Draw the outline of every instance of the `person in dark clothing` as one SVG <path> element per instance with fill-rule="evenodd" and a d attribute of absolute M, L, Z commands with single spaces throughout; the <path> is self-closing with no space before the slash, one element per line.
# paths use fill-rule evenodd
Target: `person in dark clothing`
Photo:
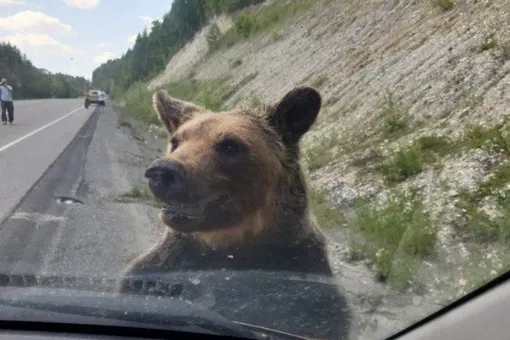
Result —
<path fill-rule="evenodd" d="M 2 124 L 6 125 L 7 121 L 12 125 L 14 118 L 14 112 L 13 97 L 12 93 L 13 91 L 11 86 L 7 84 L 7 78 L 2 78 L 0 85 L 0 95 L 1 107 L 2 111 L 1 116 Z M 7 118 L 6 112 L 9 114 Z"/>

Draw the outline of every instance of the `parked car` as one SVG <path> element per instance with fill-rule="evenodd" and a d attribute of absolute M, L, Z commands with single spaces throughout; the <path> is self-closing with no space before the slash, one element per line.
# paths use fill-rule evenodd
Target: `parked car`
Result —
<path fill-rule="evenodd" d="M 89 90 L 87 94 L 85 100 L 85 108 L 88 108 L 90 104 L 94 104 L 104 106 L 106 105 L 106 94 L 104 91 L 98 90 Z"/>

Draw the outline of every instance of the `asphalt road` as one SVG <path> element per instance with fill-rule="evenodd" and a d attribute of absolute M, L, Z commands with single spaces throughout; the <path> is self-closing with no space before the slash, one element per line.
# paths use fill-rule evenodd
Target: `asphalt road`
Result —
<path fill-rule="evenodd" d="M 130 191 L 133 187 L 146 185 L 143 175 L 145 168 L 153 159 L 148 147 L 133 137 L 130 130 L 118 125 L 118 111 L 109 106 L 102 110 L 93 106 L 86 110 L 82 108 L 80 100 L 21 101 L 16 107 L 14 125 L 0 126 L 0 210 L 2 217 L 0 224 L 0 274 L 24 273 L 31 274 L 96 276 L 111 277 L 121 272 L 129 261 L 151 247 L 162 231 L 157 219 L 157 210 L 140 199 L 128 202 L 121 199 L 123 193 Z"/>
<path fill-rule="evenodd" d="M 71 141 L 92 111 L 83 109 L 83 99 L 57 99 L 53 100 L 33 100 L 15 101 L 15 116 L 13 125 L 0 125 L 0 221 L 4 220 L 26 193 L 37 181 Z"/>

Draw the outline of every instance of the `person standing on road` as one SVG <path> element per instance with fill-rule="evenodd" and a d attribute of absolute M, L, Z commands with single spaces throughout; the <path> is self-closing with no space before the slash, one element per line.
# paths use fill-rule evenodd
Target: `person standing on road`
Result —
<path fill-rule="evenodd" d="M 104 112 L 104 108 L 106 99 L 106 93 L 102 90 L 100 90 L 98 94 L 98 101 L 101 108 L 101 112 Z"/>
<path fill-rule="evenodd" d="M 14 109 L 12 92 L 13 90 L 11 86 L 7 84 L 7 78 L 2 78 L 0 85 L 0 94 L 1 108 L 2 112 L 1 115 L 1 119 L 4 126 L 7 122 L 7 117 L 10 124 L 12 125 L 14 117 Z M 6 110 L 8 114 L 8 118 L 6 114 Z"/>

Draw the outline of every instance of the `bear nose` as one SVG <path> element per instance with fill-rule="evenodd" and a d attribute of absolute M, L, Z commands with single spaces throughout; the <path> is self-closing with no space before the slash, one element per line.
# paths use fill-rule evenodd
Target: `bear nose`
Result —
<path fill-rule="evenodd" d="M 157 197 L 164 200 L 168 199 L 172 195 L 180 192 L 183 186 L 184 168 L 179 162 L 172 160 L 166 160 L 160 159 L 153 162 L 145 172 L 145 177 L 149 179 L 149 187 Z"/>

